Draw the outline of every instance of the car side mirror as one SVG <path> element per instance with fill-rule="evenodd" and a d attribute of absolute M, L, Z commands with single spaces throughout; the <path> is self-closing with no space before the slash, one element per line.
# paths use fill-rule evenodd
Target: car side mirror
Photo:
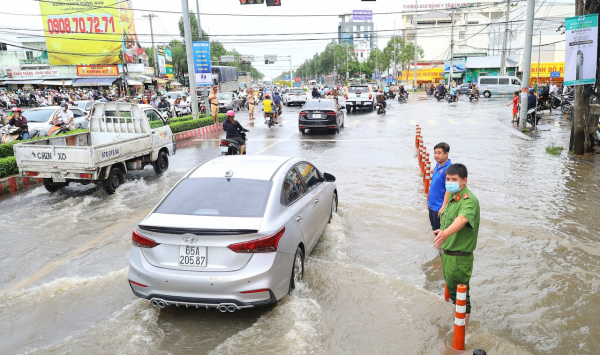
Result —
<path fill-rule="evenodd" d="M 340 106 L 340 109 L 343 110 L 347 107 L 344 106 Z"/>
<path fill-rule="evenodd" d="M 326 182 L 335 182 L 336 180 L 336 178 L 332 175 L 328 173 L 325 173 L 323 174 Z"/>

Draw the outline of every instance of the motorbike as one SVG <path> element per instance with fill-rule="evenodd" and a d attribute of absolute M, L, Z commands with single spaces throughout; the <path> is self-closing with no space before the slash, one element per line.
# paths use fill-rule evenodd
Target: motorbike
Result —
<path fill-rule="evenodd" d="M 561 104 L 560 102 L 561 112 L 564 114 L 568 113 L 569 111 L 573 105 L 574 99 L 574 95 L 564 95 L 563 94 Z"/>
<path fill-rule="evenodd" d="M 538 107 L 534 108 L 532 108 L 527 111 L 527 115 L 526 122 L 533 126 L 537 126 L 540 119 L 541 119 L 541 115 L 539 109 L 538 111 Z M 517 121 L 517 126 L 520 122 L 520 116 L 519 114 Z M 520 112 L 520 103 L 517 107 Z"/>
<path fill-rule="evenodd" d="M 69 125 L 67 125 L 61 122 L 57 124 L 50 126 L 47 136 L 53 136 L 64 133 L 66 133 L 71 130 L 70 129 Z"/>
<path fill-rule="evenodd" d="M 170 108 L 159 108 L 158 110 L 161 115 L 165 120 L 170 120 L 168 119 L 172 118 L 172 110 L 171 112 Z"/>
<path fill-rule="evenodd" d="M 394 92 L 390 91 L 389 91 L 385 93 L 384 92 L 384 96 L 386 100 L 389 99 L 394 99 L 396 95 Z"/>
<path fill-rule="evenodd" d="M 475 93 L 471 88 L 467 93 L 467 95 L 469 99 L 469 101 L 472 101 L 474 99 L 478 101 L 479 99 L 479 93 Z"/>
<path fill-rule="evenodd" d="M 448 93 L 447 92 L 445 99 L 448 103 L 458 102 L 456 101 L 458 101 L 458 94 L 457 94 L 453 97 Z"/>
<path fill-rule="evenodd" d="M 561 104 L 561 99 L 558 94 L 552 93 L 550 95 L 550 100 L 552 109 L 557 109 Z"/>
<path fill-rule="evenodd" d="M 427 94 L 428 97 L 434 96 L 434 95 L 436 91 L 432 90 L 427 90 L 426 94 Z"/>
<path fill-rule="evenodd" d="M 376 103 L 377 115 L 384 114 L 386 113 L 386 110 L 381 102 L 378 102 Z"/>
<path fill-rule="evenodd" d="M 239 143 L 233 140 L 229 139 L 221 139 L 220 144 L 220 149 L 221 155 L 239 155 L 240 146 Z M 240 135 L 243 140 L 245 145 L 247 140 L 245 132 L 241 132 Z M 245 147 L 243 154 L 245 155 L 247 150 Z"/>
<path fill-rule="evenodd" d="M 266 113 L 267 117 L 267 126 L 270 128 L 274 125 L 276 124 L 273 122 L 274 114 L 273 112 L 270 113 Z"/>
<path fill-rule="evenodd" d="M 403 93 L 399 93 L 398 96 L 398 102 L 404 103 L 407 102 L 408 98 L 408 93 L 402 94 Z"/>
<path fill-rule="evenodd" d="M 27 126 L 28 125 L 19 126 L 21 127 L 7 125 L 7 126 L 2 127 L 1 131 L 0 132 L 2 134 L 2 138 L 1 142 L 4 143 L 9 143 L 15 141 L 22 140 L 23 138 L 23 133 L 25 128 L 26 130 Z"/>
<path fill-rule="evenodd" d="M 180 104 L 177 108 L 177 109 L 179 112 L 179 117 L 186 115 L 192 114 L 189 106 L 184 106 L 183 108 Z"/>
<path fill-rule="evenodd" d="M 440 101 L 444 99 L 445 98 L 445 94 L 442 93 L 438 90 L 436 90 L 434 96 L 438 101 Z"/>

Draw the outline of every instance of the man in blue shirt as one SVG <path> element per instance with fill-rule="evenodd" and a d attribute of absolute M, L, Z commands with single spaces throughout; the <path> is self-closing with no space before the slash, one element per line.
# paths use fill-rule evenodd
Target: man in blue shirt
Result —
<path fill-rule="evenodd" d="M 440 215 L 447 203 L 450 194 L 446 189 L 446 169 L 451 166 L 451 162 L 448 157 L 450 148 L 447 143 L 441 142 L 434 146 L 434 158 L 437 163 L 433 171 L 428 198 L 428 203 L 429 217 L 432 228 L 434 231 L 440 228 Z"/>
<path fill-rule="evenodd" d="M 278 124 L 278 118 L 279 110 L 281 106 L 281 97 L 277 91 L 273 93 L 273 100 L 274 106 L 273 110 L 274 114 L 274 118 L 273 120 L 275 124 Z"/>

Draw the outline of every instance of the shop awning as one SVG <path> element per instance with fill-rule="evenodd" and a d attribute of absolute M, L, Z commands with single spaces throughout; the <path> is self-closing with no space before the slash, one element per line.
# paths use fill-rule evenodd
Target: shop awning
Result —
<path fill-rule="evenodd" d="M 163 84 L 167 82 L 167 80 L 158 77 L 152 76 L 146 76 L 147 79 L 143 82 L 149 84 L 155 81 L 158 83 Z"/>
<path fill-rule="evenodd" d="M 183 85 L 178 82 L 170 82 L 169 85 L 174 86 L 181 86 Z"/>
<path fill-rule="evenodd" d="M 143 84 L 142 82 L 135 80 L 127 80 L 127 85 L 130 86 L 142 86 Z"/>
<path fill-rule="evenodd" d="M 37 85 L 43 82 L 43 80 L 10 80 L 2 82 L 2 84 L 21 84 L 26 85 L 24 84 L 31 85 Z"/>
<path fill-rule="evenodd" d="M 72 85 L 75 86 L 111 86 L 114 81 L 118 79 L 118 77 L 107 77 L 105 78 L 80 78 L 75 80 Z"/>
<path fill-rule="evenodd" d="M 44 80 L 41 84 L 45 85 L 56 86 L 63 86 L 63 85 L 67 86 L 71 86 L 73 82 L 73 80 L 67 79 L 61 80 L 63 79 L 60 79 L 56 80 Z M 63 83 L 64 80 L 64 85 Z"/>

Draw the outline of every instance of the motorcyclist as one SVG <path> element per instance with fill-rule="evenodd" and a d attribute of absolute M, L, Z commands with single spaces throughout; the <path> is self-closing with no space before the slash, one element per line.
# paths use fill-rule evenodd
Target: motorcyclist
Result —
<path fill-rule="evenodd" d="M 474 95 L 479 96 L 479 91 L 476 84 L 474 82 L 471 87 L 471 89 Z"/>
<path fill-rule="evenodd" d="M 263 102 L 264 107 L 264 111 L 265 125 L 267 122 L 268 114 L 273 112 L 272 102 L 269 94 L 265 94 L 265 98 Z"/>
<path fill-rule="evenodd" d="M 229 110 L 226 114 L 227 119 L 223 123 L 223 129 L 226 133 L 226 139 L 232 140 L 236 142 L 240 145 L 239 155 L 242 155 L 245 149 L 245 141 L 242 137 L 240 133 L 243 132 L 248 132 L 248 130 L 242 127 L 240 123 L 235 120 L 235 114 L 233 110 Z"/>
<path fill-rule="evenodd" d="M 11 126 L 19 127 L 26 126 L 21 129 L 22 135 L 22 139 L 25 140 L 29 139 L 29 133 L 27 127 L 27 122 L 26 118 L 22 116 L 22 111 L 21 109 L 17 107 L 13 107 L 11 110 L 12 114 L 11 118 L 8 123 Z"/>
<path fill-rule="evenodd" d="M 386 103 L 385 99 L 385 95 L 383 90 L 380 90 L 376 97 L 377 103 L 381 103 L 384 109 L 384 112 L 386 112 L 387 103 Z"/>
<path fill-rule="evenodd" d="M 451 85 L 449 94 L 453 102 L 454 101 L 458 101 L 457 95 L 456 93 L 456 89 L 453 85 L 452 87 Z"/>
<path fill-rule="evenodd" d="M 331 91 L 327 91 L 325 97 L 327 99 L 332 99 L 334 98 Z"/>
<path fill-rule="evenodd" d="M 152 96 L 151 98 L 150 105 L 156 108 L 157 106 L 158 108 L 158 102 L 156 100 L 156 96 Z"/>
<path fill-rule="evenodd" d="M 399 92 L 400 95 L 406 98 L 407 96 L 407 91 L 406 93 L 405 89 L 403 85 L 400 85 Z"/>
<path fill-rule="evenodd" d="M 72 111 L 68 109 L 68 103 L 63 101 L 60 105 L 62 109 L 60 111 L 52 120 L 52 125 L 57 126 L 66 126 L 69 130 L 73 130 L 74 128 L 72 125 L 72 123 L 74 116 Z"/>
<path fill-rule="evenodd" d="M 166 100 L 164 96 L 161 96 L 160 103 L 158 105 L 158 109 L 169 109 L 170 107 L 170 103 Z"/>
<path fill-rule="evenodd" d="M 550 103 L 549 105 L 549 89 L 547 85 L 545 87 L 544 85 L 540 95 L 540 99 L 547 108 L 549 108 L 550 112 L 552 112 L 552 108 Z"/>
<path fill-rule="evenodd" d="M 279 112 L 281 105 L 281 97 L 277 91 L 275 91 L 273 95 L 274 113 L 275 113 L 274 118 L 274 123 L 278 123 Z"/>
<path fill-rule="evenodd" d="M 316 87 L 313 87 L 312 93 L 311 94 L 313 99 L 317 99 L 321 97 L 320 93 L 319 92 Z"/>
<path fill-rule="evenodd" d="M 186 115 L 190 113 L 190 104 L 187 100 L 187 96 L 185 95 L 183 95 L 181 99 L 181 101 L 179 105 L 181 112 L 182 115 Z"/>
<path fill-rule="evenodd" d="M 537 97 L 534 93 L 534 89 L 529 89 L 528 100 L 527 99 L 528 104 L 527 106 L 527 110 L 529 110 L 533 108 L 536 108 L 537 102 Z"/>

